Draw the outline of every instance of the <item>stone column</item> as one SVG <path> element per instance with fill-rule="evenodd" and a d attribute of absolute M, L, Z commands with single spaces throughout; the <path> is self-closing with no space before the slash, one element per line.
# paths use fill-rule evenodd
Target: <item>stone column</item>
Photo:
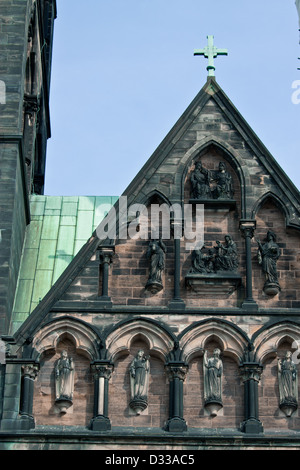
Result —
<path fill-rule="evenodd" d="M 183 383 L 185 379 L 188 368 L 188 365 L 185 363 L 169 363 L 165 366 L 169 376 L 169 419 L 166 428 L 167 431 L 172 432 L 182 432 L 187 430 L 187 426 L 185 421 L 183 417 Z"/>
<path fill-rule="evenodd" d="M 111 425 L 108 414 L 109 380 L 113 371 L 114 365 L 109 361 L 99 361 L 99 362 L 92 364 L 92 368 L 94 376 L 94 417 L 91 422 L 91 429 L 95 431 L 106 431 L 111 429 Z"/>
<path fill-rule="evenodd" d="M 244 408 L 245 420 L 242 424 L 242 431 L 249 434 L 255 434 L 263 432 L 263 426 L 259 419 L 258 392 L 258 384 L 260 380 L 263 368 L 259 363 L 255 362 L 244 362 L 240 367 L 243 383 L 244 381 Z"/>
<path fill-rule="evenodd" d="M 251 239 L 253 238 L 256 227 L 256 220 L 240 220 L 240 229 L 245 240 L 246 262 L 246 295 L 242 307 L 248 310 L 255 311 L 259 308 L 253 298 L 252 289 L 252 266 L 251 243 Z"/>
<path fill-rule="evenodd" d="M 23 422 L 22 429 L 31 429 L 35 427 L 34 418 L 32 413 L 33 407 L 34 385 L 34 381 L 38 374 L 39 368 L 38 364 L 34 363 L 29 363 L 21 366 L 22 372 L 22 386 L 21 390 L 20 413 L 21 419 Z"/>
<path fill-rule="evenodd" d="M 114 253 L 114 247 L 110 247 L 104 246 L 99 248 L 100 252 L 99 259 L 100 257 L 100 265 L 102 268 L 102 294 L 100 298 L 99 299 L 100 301 L 105 303 L 108 307 L 112 305 L 111 299 L 108 294 L 109 267 L 111 264 L 113 259 Z"/>
<path fill-rule="evenodd" d="M 169 303 L 169 307 L 173 309 L 185 309 L 185 302 L 181 299 L 180 290 L 181 263 L 180 255 L 181 253 L 181 246 L 180 241 L 181 243 L 182 225 L 182 220 L 174 218 L 174 213 L 171 213 L 171 217 L 170 221 L 171 225 L 171 232 L 173 236 L 174 240 L 174 289 L 173 298 L 171 302 Z"/>
<path fill-rule="evenodd" d="M 39 102 L 37 96 L 25 94 L 24 99 L 24 141 L 23 145 L 25 162 L 26 166 L 27 176 L 28 194 L 31 194 L 32 190 L 32 185 L 34 173 L 34 161 L 33 161 L 35 153 L 34 150 L 36 136 L 37 120 L 37 115 L 39 107 Z"/>

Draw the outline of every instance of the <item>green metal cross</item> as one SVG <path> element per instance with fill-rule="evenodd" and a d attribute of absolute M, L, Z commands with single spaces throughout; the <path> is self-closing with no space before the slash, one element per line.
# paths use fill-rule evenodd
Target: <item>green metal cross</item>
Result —
<path fill-rule="evenodd" d="M 203 49 L 196 50 L 194 51 L 194 55 L 204 55 L 205 58 L 208 58 L 208 67 L 207 65 L 208 76 L 215 76 L 215 72 L 214 59 L 215 58 L 219 55 L 228 55 L 228 51 L 225 49 L 217 49 L 214 45 L 214 36 L 210 35 L 208 37 L 207 35 L 208 42 L 208 46 Z"/>

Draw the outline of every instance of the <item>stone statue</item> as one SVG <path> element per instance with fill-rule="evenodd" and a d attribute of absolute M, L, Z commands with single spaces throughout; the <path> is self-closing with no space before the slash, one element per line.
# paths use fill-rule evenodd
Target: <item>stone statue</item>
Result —
<path fill-rule="evenodd" d="M 61 357 L 58 360 L 55 366 L 55 381 L 56 405 L 61 409 L 61 413 L 65 413 L 67 409 L 71 405 L 73 401 L 74 385 L 74 372 L 75 372 L 73 359 L 68 357 L 67 351 L 63 350 L 61 353 Z"/>
<path fill-rule="evenodd" d="M 148 386 L 149 382 L 150 366 L 149 357 L 145 355 L 144 350 L 140 349 L 137 354 L 130 366 L 130 379 L 131 397 L 130 406 L 138 415 L 147 408 L 148 404 Z"/>
<path fill-rule="evenodd" d="M 222 384 L 223 364 L 220 358 L 221 353 L 220 349 L 216 348 L 213 353 L 213 357 L 208 358 L 207 351 L 204 352 L 203 362 L 204 384 L 204 396 L 205 406 L 209 411 L 212 416 L 216 416 L 219 410 L 223 407 L 222 400 Z"/>
<path fill-rule="evenodd" d="M 225 235 L 225 242 L 223 245 L 220 241 L 216 241 L 217 245 L 215 248 L 216 253 L 215 260 L 215 271 L 231 271 L 233 272 L 237 270 L 238 266 L 238 259 L 237 248 L 235 243 L 230 235 Z"/>
<path fill-rule="evenodd" d="M 192 253 L 192 267 L 190 271 L 190 273 L 198 273 L 202 274 L 207 273 L 212 273 L 214 270 L 213 260 L 214 256 L 212 250 L 208 250 L 208 254 L 204 253 L 204 246 L 200 249 L 195 249 Z"/>
<path fill-rule="evenodd" d="M 261 266 L 263 271 L 265 275 L 265 281 L 264 290 L 266 294 L 271 295 L 276 295 L 280 290 L 280 286 L 278 280 L 277 265 L 277 261 L 280 256 L 280 249 L 276 241 L 276 236 L 273 231 L 269 230 L 267 234 L 267 238 L 266 243 L 262 245 L 262 243 L 257 238 L 258 250 L 258 261 Z"/>
<path fill-rule="evenodd" d="M 150 261 L 150 265 L 149 276 L 146 288 L 150 290 L 154 293 L 157 292 L 163 288 L 162 279 L 162 273 L 165 267 L 165 259 L 166 247 L 162 240 L 158 240 L 150 241 L 147 252 L 147 257 Z"/>
<path fill-rule="evenodd" d="M 298 408 L 298 375 L 297 370 L 295 364 L 292 360 L 292 352 L 287 351 L 284 359 L 278 359 L 278 377 L 279 387 L 280 403 L 280 407 L 286 416 L 290 417 L 294 411 Z"/>
<path fill-rule="evenodd" d="M 213 193 L 215 198 L 218 199 L 232 199 L 234 194 L 234 191 L 232 179 L 231 175 L 227 172 L 226 168 L 226 164 L 224 162 L 220 162 L 219 165 L 219 169 L 216 173 L 214 180 L 216 182 L 216 186 Z"/>
<path fill-rule="evenodd" d="M 212 197 L 210 186 L 209 184 L 211 179 L 209 170 L 203 168 L 202 164 L 199 160 L 195 165 L 195 168 L 191 176 L 191 188 L 192 186 L 191 194 L 192 199 L 207 199 Z"/>

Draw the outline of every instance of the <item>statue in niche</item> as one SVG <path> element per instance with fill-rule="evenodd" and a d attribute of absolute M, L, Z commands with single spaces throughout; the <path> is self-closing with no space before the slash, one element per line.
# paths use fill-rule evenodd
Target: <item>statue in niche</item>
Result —
<path fill-rule="evenodd" d="M 195 168 L 191 176 L 191 184 L 192 188 L 191 195 L 193 199 L 208 199 L 212 197 L 211 189 L 210 188 L 210 184 L 211 176 L 209 170 L 205 169 L 200 161 L 195 164 Z"/>
<path fill-rule="evenodd" d="M 212 417 L 216 416 L 219 410 L 223 407 L 222 400 L 222 386 L 223 364 L 220 358 L 221 353 L 220 349 L 216 348 L 213 353 L 212 357 L 208 359 L 208 355 L 207 351 L 204 351 L 203 363 L 204 383 L 204 395 L 205 407 L 210 413 Z"/>
<path fill-rule="evenodd" d="M 261 266 L 263 271 L 265 275 L 265 279 L 264 292 L 268 295 L 274 295 L 278 294 L 280 290 L 280 286 L 278 280 L 277 265 L 277 261 L 280 256 L 280 249 L 276 241 L 276 237 L 275 233 L 270 229 L 267 234 L 266 243 L 262 244 L 259 239 L 256 239 L 258 246 L 258 261 Z"/>
<path fill-rule="evenodd" d="M 55 403 L 59 408 L 61 413 L 66 413 L 67 408 L 71 406 L 73 401 L 74 385 L 74 375 L 75 371 L 73 358 L 68 357 L 68 352 L 64 350 L 61 352 L 61 356 L 58 360 L 55 366 L 55 387 L 56 399 Z"/>
<path fill-rule="evenodd" d="M 150 261 L 150 267 L 148 280 L 146 285 L 146 289 L 149 290 L 153 293 L 160 291 L 163 287 L 162 280 L 162 274 L 165 267 L 165 254 L 167 250 L 165 245 L 161 239 L 159 240 L 150 241 L 147 252 L 146 256 Z"/>
<path fill-rule="evenodd" d="M 225 162 L 220 162 L 219 165 L 219 169 L 216 173 L 214 179 L 215 183 L 216 181 L 216 186 L 213 192 L 213 195 L 215 199 L 232 199 L 234 194 L 234 191 L 232 177 L 227 171 Z"/>
<path fill-rule="evenodd" d="M 279 385 L 280 405 L 280 409 L 285 413 L 287 417 L 290 417 L 294 411 L 298 408 L 298 375 L 297 370 L 295 364 L 292 360 L 292 351 L 287 351 L 285 356 L 282 360 L 278 359 L 278 379 Z"/>
<path fill-rule="evenodd" d="M 216 241 L 217 246 L 215 248 L 216 253 L 215 260 L 215 271 L 231 271 L 233 272 L 237 270 L 238 266 L 238 258 L 237 249 L 236 245 L 231 236 L 227 234 L 225 237 L 225 242 L 223 245 L 220 241 Z"/>
<path fill-rule="evenodd" d="M 131 400 L 129 405 L 135 412 L 138 415 L 147 408 L 148 404 L 148 388 L 149 382 L 150 366 L 149 357 L 145 355 L 144 349 L 143 351 L 142 349 L 138 351 L 137 355 L 132 362 L 130 366 L 130 378 Z"/>

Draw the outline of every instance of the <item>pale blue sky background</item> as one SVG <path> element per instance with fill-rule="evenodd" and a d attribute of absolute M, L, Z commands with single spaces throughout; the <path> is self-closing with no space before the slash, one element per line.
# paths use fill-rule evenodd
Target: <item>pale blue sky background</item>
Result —
<path fill-rule="evenodd" d="M 297 11 L 294 0 L 87 0 L 57 0 L 58 12 L 55 28 L 51 94 L 51 119 L 52 137 L 48 142 L 46 184 L 45 193 L 49 195 L 121 195 L 131 181 L 163 139 L 205 83 L 207 60 L 193 55 L 194 49 L 206 47 L 207 35 L 213 34 L 217 48 L 228 48 L 229 56 L 216 58 L 216 79 L 225 92 L 297 187 L 300 188 L 300 105 L 292 104 L 293 82 L 300 79 L 300 52 Z"/>

